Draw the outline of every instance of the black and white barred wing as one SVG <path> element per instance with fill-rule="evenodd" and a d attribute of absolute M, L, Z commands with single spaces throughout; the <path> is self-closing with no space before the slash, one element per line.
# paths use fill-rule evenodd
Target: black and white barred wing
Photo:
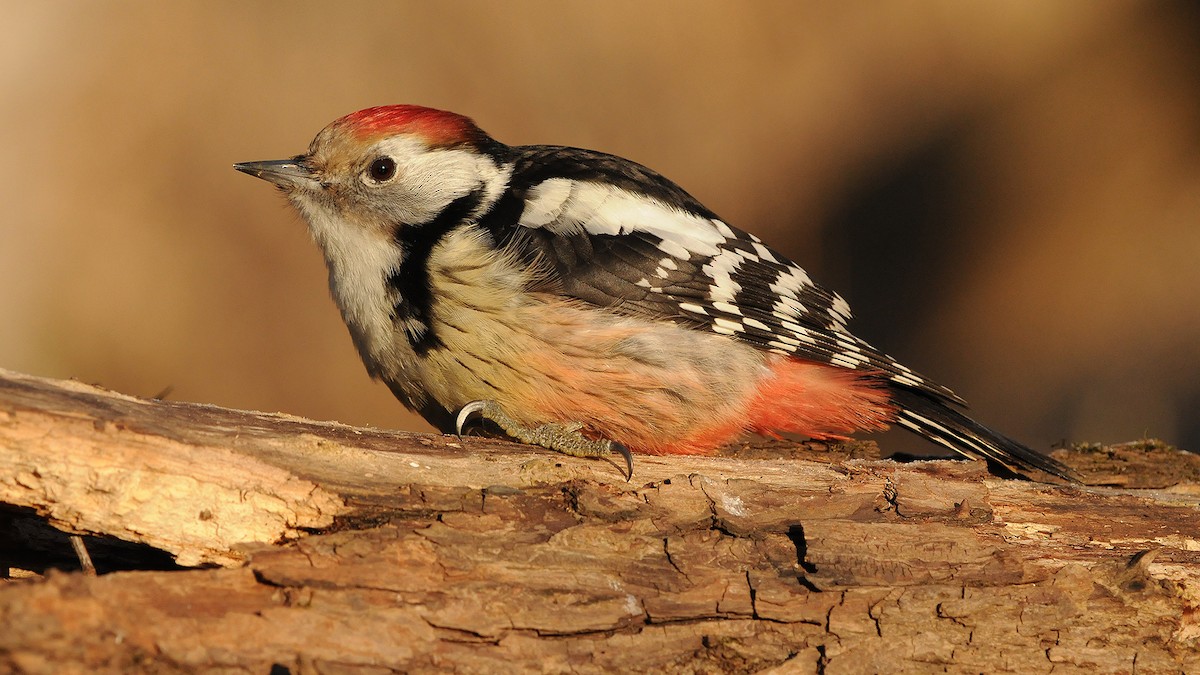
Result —
<path fill-rule="evenodd" d="M 683 322 L 772 351 L 842 367 L 879 373 L 902 386 L 948 401 L 962 403 L 950 390 L 928 381 L 851 334 L 846 327 L 852 313 L 843 298 L 814 283 L 803 269 L 772 249 L 755 236 L 727 225 L 672 183 L 645 168 L 629 163 L 643 174 L 638 182 L 621 173 L 624 181 L 550 176 L 524 188 L 518 233 L 509 239 L 524 255 L 549 265 L 561 292 L 594 304 L 632 313 Z"/>

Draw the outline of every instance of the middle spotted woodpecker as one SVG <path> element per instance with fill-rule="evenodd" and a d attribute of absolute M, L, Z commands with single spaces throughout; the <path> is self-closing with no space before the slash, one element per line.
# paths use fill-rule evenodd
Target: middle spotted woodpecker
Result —
<path fill-rule="evenodd" d="M 849 331 L 850 309 L 841 297 L 814 282 L 802 268 L 752 235 L 731 226 L 670 180 L 630 160 L 568 146 L 504 146 L 459 114 L 410 105 L 369 108 L 338 119 L 319 133 L 305 154 L 286 160 L 241 163 L 235 168 L 278 185 L 303 215 L 326 260 L 332 293 L 370 375 L 385 382 L 399 399 L 444 432 L 460 432 L 467 419 L 480 414 L 517 439 L 581 457 L 619 451 L 632 472 L 630 452 L 705 454 L 745 433 L 795 432 L 819 439 L 843 439 L 855 431 L 879 431 L 895 423 L 967 456 L 986 459 L 1016 470 L 1036 469 L 1074 481 L 1070 468 L 964 416 L 961 399 L 857 338 Z"/>

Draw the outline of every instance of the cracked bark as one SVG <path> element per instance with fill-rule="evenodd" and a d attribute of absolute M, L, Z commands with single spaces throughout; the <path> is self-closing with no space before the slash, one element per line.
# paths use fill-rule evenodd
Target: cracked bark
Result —
<path fill-rule="evenodd" d="M 1042 672 L 1069 667 L 1145 673 L 1200 671 L 1200 464 L 1196 457 L 1149 443 L 1059 451 L 1059 458 L 1092 476 L 1096 486 L 1058 486 L 990 477 L 979 464 L 949 461 L 898 463 L 863 457 L 869 443 L 818 451 L 803 444 L 761 444 L 718 457 L 638 457 L 630 484 L 609 463 L 570 458 L 502 442 L 376 431 L 199 405 L 135 399 L 79 384 L 0 373 L 0 572 L 9 576 L 0 588 L 0 672 L 122 671 L 325 672 L 517 671 L 794 672 Z M 66 533 L 83 534 L 101 575 L 92 579 L 71 571 L 73 557 Z"/>

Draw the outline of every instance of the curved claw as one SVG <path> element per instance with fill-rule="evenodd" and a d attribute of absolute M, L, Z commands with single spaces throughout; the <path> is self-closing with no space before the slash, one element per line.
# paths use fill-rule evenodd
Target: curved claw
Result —
<path fill-rule="evenodd" d="M 633 470 L 632 466 L 633 462 L 632 454 L 624 444 L 616 441 L 610 441 L 610 450 L 624 458 L 626 465 L 626 481 L 629 482 L 632 477 Z"/>
<path fill-rule="evenodd" d="M 466 424 L 475 416 L 493 422 L 512 438 L 524 443 L 538 445 L 567 455 L 579 457 L 602 457 L 606 452 L 620 455 L 625 461 L 624 474 L 627 482 L 633 478 L 633 455 L 625 445 L 617 441 L 600 439 L 596 440 L 589 439 L 580 434 L 583 424 L 576 422 L 570 423 L 550 422 L 533 429 L 526 428 L 510 418 L 493 400 L 475 400 L 464 405 L 455 416 L 455 432 L 461 438 Z"/>
<path fill-rule="evenodd" d="M 486 406 L 486 402 L 481 400 L 477 400 L 468 403 L 461 408 L 456 417 L 455 423 L 456 435 L 462 438 L 463 429 L 464 425 L 469 421 L 472 416 L 478 415 L 482 415 L 482 412 Z"/>

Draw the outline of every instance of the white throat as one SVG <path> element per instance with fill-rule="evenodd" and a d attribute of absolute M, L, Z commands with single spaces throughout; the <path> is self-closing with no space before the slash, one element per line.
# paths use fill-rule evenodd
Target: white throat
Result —
<path fill-rule="evenodd" d="M 370 357 L 368 368 L 374 373 L 371 361 L 386 349 L 391 331 L 392 305 L 386 280 L 401 266 L 403 254 L 400 247 L 389 234 L 345 219 L 323 208 L 301 205 L 313 237 L 323 252 L 328 270 L 331 293 L 363 356 Z"/>

